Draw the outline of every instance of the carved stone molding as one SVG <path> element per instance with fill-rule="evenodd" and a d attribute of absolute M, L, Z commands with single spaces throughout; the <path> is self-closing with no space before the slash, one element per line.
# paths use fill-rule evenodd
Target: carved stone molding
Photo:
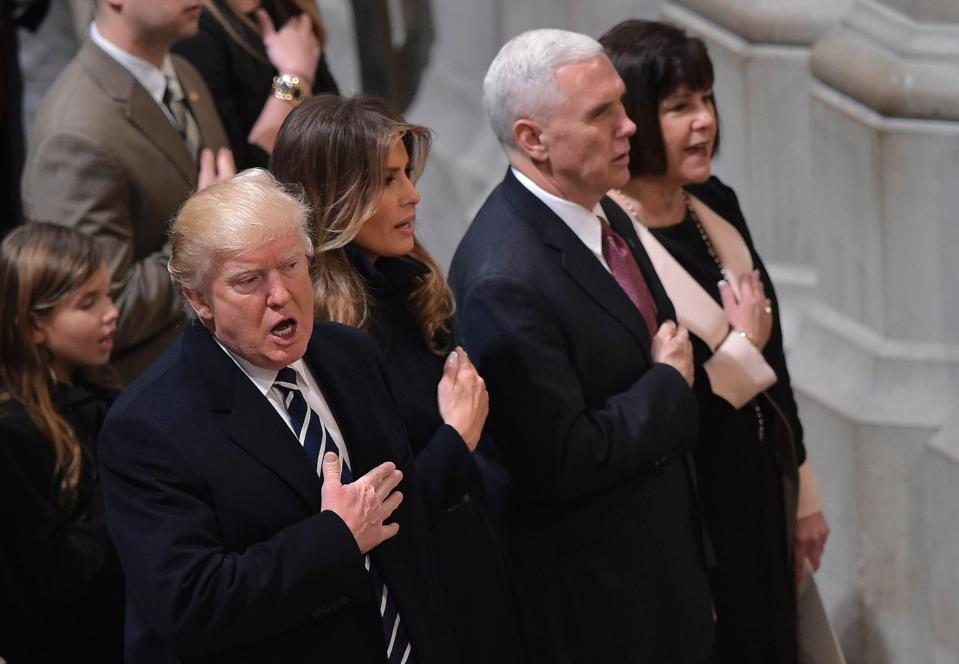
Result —
<path fill-rule="evenodd" d="M 714 21 L 752 43 L 807 46 L 813 43 L 837 23 L 854 0 L 731 0 L 676 0 L 681 4 Z"/>
<path fill-rule="evenodd" d="M 823 36 L 813 47 L 811 57 L 812 72 L 818 79 L 887 117 L 951 120 L 959 120 L 959 24 L 918 22 L 874 0 L 858 0 L 836 29 Z"/>

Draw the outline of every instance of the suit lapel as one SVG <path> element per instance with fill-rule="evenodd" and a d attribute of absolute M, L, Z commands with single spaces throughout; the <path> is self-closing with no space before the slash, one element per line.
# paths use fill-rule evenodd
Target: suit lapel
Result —
<path fill-rule="evenodd" d="M 114 101 L 124 105 L 126 119 L 142 133 L 145 138 L 177 168 L 191 190 L 196 182 L 196 164 L 189 152 L 183 139 L 159 106 L 137 80 L 121 65 L 89 39 L 81 51 L 80 56 L 91 75 Z"/>
<path fill-rule="evenodd" d="M 356 380 L 355 359 L 348 354 L 331 353 L 324 349 L 322 327 L 326 323 L 317 323 L 305 357 L 337 422 L 349 452 L 353 477 L 357 479 L 384 461 L 391 460 L 403 467 L 403 451 L 392 448 L 389 444 L 392 435 L 387 423 L 393 403 L 377 403 L 385 397 L 385 393 L 371 392 L 366 380 Z M 416 607 L 416 602 L 410 599 L 422 595 L 425 589 L 415 586 L 409 568 L 409 544 L 403 544 L 403 538 L 392 538 L 375 547 L 371 552 L 375 567 L 384 579 L 400 607 L 408 631 L 414 639 L 424 634 L 427 627 Z M 413 530 L 402 531 L 406 538 L 426 537 L 426 533 Z M 401 521 L 404 506 L 393 516 Z M 401 484 L 400 489 L 406 492 L 416 490 Z M 413 478 L 404 478 L 403 483 L 411 482 Z M 408 523 L 404 528 L 415 528 Z"/>
<path fill-rule="evenodd" d="M 355 380 L 355 371 L 350 365 L 350 357 L 323 351 L 322 336 L 315 325 L 313 337 L 306 352 L 305 359 L 311 370 L 337 423 L 349 455 L 353 478 L 359 478 L 371 469 L 374 465 L 390 459 L 397 461 L 396 456 L 382 446 L 382 434 L 371 434 L 366 423 L 377 415 L 377 404 L 372 404 L 360 397 L 368 392 L 366 384 Z"/>
<path fill-rule="evenodd" d="M 186 352 L 195 362 L 207 393 L 211 412 L 230 439 L 271 470 L 302 498 L 312 512 L 319 511 L 321 482 L 302 447 L 275 409 L 227 354 L 218 346 L 209 332 L 197 323 L 184 331 L 184 344 Z"/>
<path fill-rule="evenodd" d="M 507 198 L 520 211 L 520 217 L 534 228 L 544 243 L 558 251 L 560 264 L 564 271 L 605 310 L 625 327 L 636 339 L 643 352 L 648 358 L 651 342 L 642 315 L 612 276 L 563 221 L 519 182 L 509 170 L 504 181 L 504 192 Z"/>

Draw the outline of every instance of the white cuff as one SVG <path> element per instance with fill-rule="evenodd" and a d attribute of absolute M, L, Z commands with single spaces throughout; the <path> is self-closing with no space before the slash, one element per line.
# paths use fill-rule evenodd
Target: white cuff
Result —
<path fill-rule="evenodd" d="M 732 331 L 715 351 L 712 357 L 703 366 L 710 380 L 713 392 L 728 402 L 735 408 L 740 408 L 765 389 L 777 382 L 776 375 L 758 349 L 744 337 Z"/>

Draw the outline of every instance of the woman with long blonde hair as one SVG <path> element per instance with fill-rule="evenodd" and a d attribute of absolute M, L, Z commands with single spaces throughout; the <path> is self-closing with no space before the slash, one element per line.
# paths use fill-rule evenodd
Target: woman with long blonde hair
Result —
<path fill-rule="evenodd" d="M 231 145 L 238 170 L 266 165 L 280 126 L 291 110 L 303 100 L 315 94 L 338 92 L 337 85 L 327 65 L 323 53 L 326 41 L 326 29 L 314 0 L 201 0 L 202 9 L 198 34 L 177 44 L 173 50 L 188 60 L 202 75 L 210 89 Z"/>
<path fill-rule="evenodd" d="M 482 488 L 474 451 L 479 444 L 489 405 L 484 383 L 462 348 L 455 345 L 453 325 L 454 301 L 441 269 L 416 237 L 416 206 L 421 198 L 414 184 L 423 171 L 432 141 L 429 129 L 407 122 L 381 100 L 371 97 L 340 98 L 328 94 L 309 100 L 291 114 L 279 133 L 270 166 L 279 181 L 303 187 L 312 206 L 315 243 L 315 315 L 368 330 L 383 352 L 397 404 L 407 427 L 418 480 L 428 510 L 451 623 L 462 662 L 524 662 L 523 649 L 512 604 L 508 569 L 481 503 Z"/>
<path fill-rule="evenodd" d="M 10 663 L 64 661 L 82 655 L 99 662 L 120 662 L 122 653 L 122 576 L 104 525 L 96 473 L 96 437 L 116 391 L 97 383 L 94 374 L 109 362 L 118 313 L 109 295 L 110 281 L 106 266 L 92 240 L 79 232 L 53 224 L 33 223 L 13 229 L 0 246 L 0 503 L 4 526 L 0 547 L 9 587 L 4 589 L 4 602 L 15 605 L 9 643 L 3 643 L 0 652 Z"/>

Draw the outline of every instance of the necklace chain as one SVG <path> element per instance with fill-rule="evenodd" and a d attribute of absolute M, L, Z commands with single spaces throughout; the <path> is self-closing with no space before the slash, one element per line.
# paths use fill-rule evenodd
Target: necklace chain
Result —
<path fill-rule="evenodd" d="M 705 229 L 695 210 L 692 205 L 688 192 L 682 189 L 682 194 L 688 215 L 694 223 L 701 238 L 709 254 L 715 263 L 721 274 L 723 279 L 729 282 L 729 275 L 726 267 L 720 258 Z M 764 442 L 765 432 L 765 423 L 763 414 L 757 398 L 752 402 L 757 423 L 757 435 L 760 442 Z"/>
<path fill-rule="evenodd" d="M 704 243 L 707 250 L 720 272 L 724 280 L 729 281 L 729 276 L 726 267 L 718 255 L 703 225 L 693 207 L 688 193 L 682 189 L 682 194 L 688 215 L 694 223 L 700 236 Z"/>

